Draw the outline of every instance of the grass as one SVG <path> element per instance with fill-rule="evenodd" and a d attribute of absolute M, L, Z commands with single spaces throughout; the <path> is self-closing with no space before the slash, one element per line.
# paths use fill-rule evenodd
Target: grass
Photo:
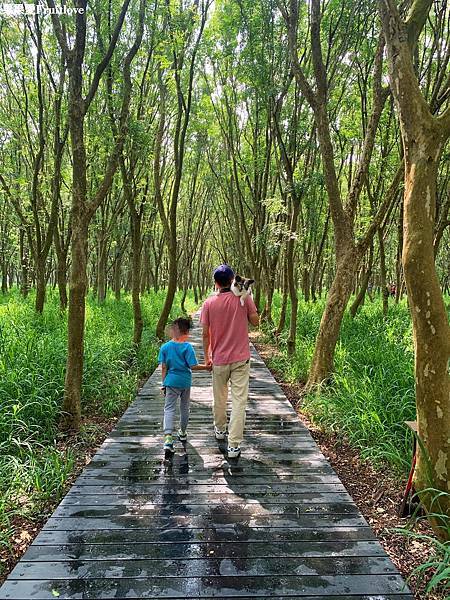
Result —
<path fill-rule="evenodd" d="M 67 316 L 59 311 L 57 293 L 50 289 L 43 315 L 36 314 L 33 308 L 33 292 L 25 301 L 16 289 L 0 298 L 0 546 L 9 545 L 15 517 L 22 516 L 31 518 L 39 513 L 49 500 L 58 500 L 73 470 L 75 462 L 74 449 L 58 447 L 58 423 L 64 386 L 67 334 Z M 90 295 L 87 299 L 86 316 L 85 357 L 83 383 L 83 414 L 110 417 L 121 413 L 134 396 L 138 377 L 155 369 L 158 344 L 153 332 L 164 301 L 164 291 L 143 296 L 142 302 L 145 327 L 141 347 L 135 357 L 132 352 L 133 315 L 130 296 L 125 295 L 119 303 L 109 296 L 101 306 Z M 79 435 L 88 442 L 92 432 L 89 425 Z M 177 295 L 172 313 L 178 315 L 180 299 Z M 190 296 L 186 303 L 188 310 L 194 310 L 195 306 Z"/>
<path fill-rule="evenodd" d="M 383 319 L 381 300 L 377 299 L 373 302 L 367 301 L 354 320 L 346 313 L 343 321 L 340 338 L 336 350 L 333 382 L 316 393 L 305 396 L 302 408 L 314 421 L 325 428 L 344 435 L 354 447 L 358 448 L 363 458 L 368 458 L 374 463 L 387 462 L 400 472 L 406 472 L 411 462 L 411 439 L 404 425 L 404 420 L 415 420 L 415 410 L 412 331 L 406 300 L 397 305 L 390 304 L 388 318 Z M 272 361 L 272 367 L 279 371 L 287 381 L 305 381 L 313 353 L 315 340 L 325 302 L 309 303 L 300 301 L 298 314 L 297 347 L 294 357 L 288 357 L 286 350 L 287 329 L 283 332 L 280 342 L 280 353 Z M 274 306 L 274 318 L 278 317 L 281 301 L 277 294 Z"/>

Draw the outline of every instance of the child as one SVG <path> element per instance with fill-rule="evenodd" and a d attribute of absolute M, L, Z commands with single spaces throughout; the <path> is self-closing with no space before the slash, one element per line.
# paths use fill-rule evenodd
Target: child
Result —
<path fill-rule="evenodd" d="M 180 428 L 178 432 L 178 439 L 182 442 L 186 442 L 187 438 L 186 432 L 189 416 L 190 391 L 192 380 L 192 370 L 212 370 L 208 365 L 199 365 L 192 345 L 188 342 L 189 332 L 192 327 L 192 319 L 180 317 L 173 321 L 170 329 L 172 340 L 162 345 L 159 352 L 158 360 L 162 367 L 162 379 L 165 395 L 164 418 L 164 432 L 165 436 L 164 447 L 165 452 L 174 452 L 173 443 L 173 433 L 177 399 L 180 398 Z"/>

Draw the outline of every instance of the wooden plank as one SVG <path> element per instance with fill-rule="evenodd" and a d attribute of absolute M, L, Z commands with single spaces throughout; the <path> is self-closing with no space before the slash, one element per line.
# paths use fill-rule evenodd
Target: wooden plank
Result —
<path fill-rule="evenodd" d="M 93 543 L 70 543 L 55 545 L 33 544 L 24 555 L 23 560 L 29 562 L 51 561 L 56 559 L 64 561 L 75 560 L 136 560 L 144 558 L 161 559 L 171 559 L 205 557 L 213 555 L 215 559 L 222 558 L 237 558 L 244 557 L 248 558 L 281 557 L 297 558 L 310 557 L 354 557 L 387 556 L 377 541 L 323 541 L 296 542 L 241 542 L 235 541 L 227 542 L 193 541 L 176 543 L 142 542 L 115 544 Z"/>
<path fill-rule="evenodd" d="M 216 514 L 214 508 L 210 513 L 199 515 L 185 515 L 165 516 L 161 514 L 157 515 L 138 515 L 102 517 L 81 517 L 71 518 L 51 517 L 44 526 L 48 530 L 67 530 L 76 531 L 80 529 L 105 529 L 118 530 L 131 528 L 142 529 L 165 529 L 177 527 L 185 527 L 204 528 L 232 524 L 244 524 L 248 527 L 257 528 L 277 527 L 292 528 L 314 527 L 323 528 L 336 525 L 341 526 L 366 526 L 365 519 L 357 514 L 349 515 L 333 515 L 325 514 L 315 515 L 293 514 L 285 515 L 271 514 L 269 510 L 264 514 L 253 514 L 253 511 L 246 515 L 230 512 Z"/>
<path fill-rule="evenodd" d="M 89 544 L 102 545 L 107 546 L 128 543 L 132 544 L 152 542 L 161 545 L 174 546 L 180 544 L 214 543 L 239 544 L 277 543 L 286 544 L 294 542 L 300 543 L 308 549 L 312 542 L 351 542 L 372 541 L 376 540 L 373 532 L 368 526 L 362 527 L 333 526 L 320 529 L 309 527 L 298 529 L 291 529 L 271 527 L 251 529 L 238 523 L 233 525 L 217 526 L 213 528 L 167 528 L 162 530 L 150 529 L 137 529 L 131 528 L 118 530 L 102 529 L 86 530 L 80 529 L 76 531 L 61 530 L 57 531 L 44 529 L 39 533 L 33 545 L 75 544 L 79 548 Z"/>
<path fill-rule="evenodd" d="M 274 576 L 243 577 L 229 576 L 176 577 L 132 578 L 128 580 L 125 567 L 121 578 L 112 579 L 36 580 L 14 580 L 8 579 L 0 591 L 0 600 L 30 600 L 54 600 L 55 595 L 61 599 L 89 598 L 93 599 L 123 598 L 136 600 L 154 598 L 243 598 L 296 596 L 300 598 L 328 597 L 332 596 L 347 597 L 356 595 L 375 596 L 380 600 L 381 594 L 399 595 L 410 600 L 404 582 L 400 576 L 395 574 L 377 575 L 343 575 Z"/>
<path fill-rule="evenodd" d="M 124 574 L 130 578 L 150 578 L 157 577 L 164 573 L 174 577 L 237 576 L 257 577 L 262 573 L 266 576 L 316 575 L 318 571 L 324 575 L 375 575 L 396 574 L 395 567 L 387 557 L 334 557 L 331 561 L 329 556 L 312 557 L 290 558 L 285 556 L 256 558 L 239 557 L 221 558 L 214 557 L 214 550 L 209 550 L 210 554 L 200 558 L 181 558 L 175 561 L 170 557 L 166 559 L 150 558 L 136 558 L 132 560 L 113 559 L 105 560 L 64 560 L 58 559 L 50 561 L 30 562 L 22 559 L 10 575 L 10 580 L 46 579 L 50 572 L 53 580 L 90 579 L 102 578 L 109 579 L 121 578 Z"/>

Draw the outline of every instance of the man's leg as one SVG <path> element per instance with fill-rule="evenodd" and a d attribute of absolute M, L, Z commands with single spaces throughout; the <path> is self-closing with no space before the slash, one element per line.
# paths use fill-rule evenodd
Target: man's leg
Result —
<path fill-rule="evenodd" d="M 217 365 L 213 367 L 213 414 L 215 427 L 220 431 L 226 431 L 227 425 L 227 410 L 228 388 L 228 383 L 230 375 L 230 365 Z"/>
<path fill-rule="evenodd" d="M 239 447 L 243 439 L 243 434 L 245 422 L 245 414 L 248 396 L 249 378 L 250 361 L 242 361 L 231 364 L 230 369 L 231 393 L 232 399 L 232 409 L 229 428 L 228 447 L 235 448 Z"/>

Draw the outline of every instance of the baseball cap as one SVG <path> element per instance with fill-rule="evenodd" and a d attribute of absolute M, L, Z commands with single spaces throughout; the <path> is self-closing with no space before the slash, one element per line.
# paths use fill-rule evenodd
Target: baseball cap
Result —
<path fill-rule="evenodd" d="M 213 273 L 213 277 L 215 281 L 222 285 L 227 285 L 233 280 L 234 276 L 234 272 L 230 266 L 226 264 L 222 264 L 215 269 Z"/>

